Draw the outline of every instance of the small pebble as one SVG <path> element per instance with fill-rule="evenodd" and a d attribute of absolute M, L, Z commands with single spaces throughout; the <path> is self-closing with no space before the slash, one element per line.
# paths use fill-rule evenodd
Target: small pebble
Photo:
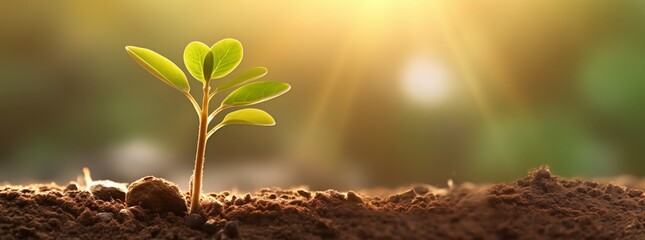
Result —
<path fill-rule="evenodd" d="M 186 217 L 186 226 L 190 227 L 191 228 L 199 230 L 202 229 L 205 223 L 205 221 L 203 217 L 201 215 L 197 214 L 191 214 Z"/>
<path fill-rule="evenodd" d="M 108 222 L 112 220 L 113 218 L 113 214 L 111 213 L 105 212 L 101 212 L 96 215 L 100 221 Z"/>

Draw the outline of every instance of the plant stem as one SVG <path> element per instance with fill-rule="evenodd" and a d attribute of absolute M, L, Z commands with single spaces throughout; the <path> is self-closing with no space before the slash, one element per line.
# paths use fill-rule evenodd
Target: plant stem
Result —
<path fill-rule="evenodd" d="M 188 99 L 190 101 L 193 106 L 195 110 L 199 117 L 201 114 L 201 110 L 199 106 L 194 98 L 191 94 L 186 92 L 182 92 Z"/>
<path fill-rule="evenodd" d="M 216 91 L 212 92 L 209 96 L 209 99 L 212 99 L 218 92 L 216 88 Z"/>
<path fill-rule="evenodd" d="M 226 108 L 223 106 L 221 106 L 219 107 L 208 116 L 208 123 L 210 123 L 215 116 L 220 112 Z"/>
<path fill-rule="evenodd" d="M 202 102 L 202 106 L 199 123 L 199 128 L 198 141 L 196 153 L 195 166 L 193 175 L 193 179 L 191 189 L 191 203 L 189 213 L 192 214 L 199 214 L 200 208 L 200 204 L 201 190 L 204 160 L 206 145 L 208 126 L 208 115 L 209 117 L 208 109 L 210 99 L 209 94 L 210 88 L 208 82 L 205 83 Z"/>

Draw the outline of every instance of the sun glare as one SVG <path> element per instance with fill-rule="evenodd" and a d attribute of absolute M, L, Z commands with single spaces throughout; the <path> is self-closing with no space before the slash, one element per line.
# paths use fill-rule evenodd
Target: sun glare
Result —
<path fill-rule="evenodd" d="M 450 88 L 446 69 L 439 63 L 437 61 L 427 57 L 418 57 L 410 59 L 403 69 L 402 80 L 403 90 L 409 99 L 414 102 L 422 104 L 436 104 L 445 101 L 448 97 Z"/>

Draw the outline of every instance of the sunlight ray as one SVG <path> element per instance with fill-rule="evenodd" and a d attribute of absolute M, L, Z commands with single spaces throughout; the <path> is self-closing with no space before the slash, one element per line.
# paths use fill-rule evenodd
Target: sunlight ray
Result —
<path fill-rule="evenodd" d="M 446 7 L 445 1 L 442 1 L 437 7 L 432 8 L 435 12 L 434 16 L 437 18 L 434 20 L 441 24 L 440 25 L 441 31 L 446 43 L 448 44 L 449 49 L 454 55 L 454 57 L 462 75 L 462 78 L 466 84 L 470 93 L 482 116 L 482 118 L 486 126 L 490 126 L 493 119 L 489 103 L 480 85 L 480 80 L 476 75 L 473 68 L 468 60 L 469 55 L 459 47 L 462 42 L 455 28 L 450 9 Z"/>
<path fill-rule="evenodd" d="M 295 148 L 296 154 L 305 152 L 316 145 L 315 139 L 313 139 L 316 129 L 319 129 L 323 119 L 323 114 L 328 110 L 331 98 L 334 94 L 334 90 L 338 90 L 339 81 L 342 77 L 341 74 L 346 67 L 348 59 L 351 53 L 351 37 L 346 37 L 344 43 L 340 46 L 335 60 L 327 75 L 322 82 L 322 89 L 317 97 L 306 122 L 300 138 L 299 145 Z"/>
<path fill-rule="evenodd" d="M 343 144 L 342 141 L 348 133 L 346 128 L 352 119 L 352 110 L 355 110 L 354 106 L 357 97 L 362 96 L 359 92 L 361 84 L 364 83 L 367 77 L 365 73 L 371 60 L 376 59 L 380 56 L 381 52 L 377 51 L 379 47 L 383 47 L 383 42 L 382 38 L 375 37 L 368 41 L 356 41 L 352 42 L 352 49 L 356 49 L 361 48 L 362 50 L 352 54 L 351 61 L 353 64 L 343 77 L 343 83 L 344 94 L 343 105 L 339 106 L 337 110 L 338 125 L 337 128 L 339 133 L 337 146 L 339 147 Z M 375 28 L 368 26 L 374 24 L 377 20 L 387 18 L 392 15 L 389 7 L 383 2 L 371 2 L 369 7 L 364 8 L 361 12 L 357 13 L 355 23 L 352 27 L 359 31 L 352 31 L 355 35 L 374 36 L 380 36 L 386 33 L 380 28 Z"/>

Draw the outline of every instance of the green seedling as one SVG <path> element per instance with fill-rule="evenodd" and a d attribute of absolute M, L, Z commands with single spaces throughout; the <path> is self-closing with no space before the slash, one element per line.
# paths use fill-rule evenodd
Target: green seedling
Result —
<path fill-rule="evenodd" d="M 171 87 L 177 90 L 191 102 L 199 118 L 199 129 L 194 172 L 190 187 L 191 201 L 189 212 L 193 214 L 199 213 L 204 159 L 207 140 L 219 129 L 227 125 L 240 124 L 263 126 L 275 126 L 274 118 L 263 110 L 252 108 L 243 109 L 228 113 L 221 122 L 209 129 L 209 125 L 216 115 L 222 111 L 230 108 L 248 106 L 263 102 L 277 97 L 290 90 L 290 85 L 285 83 L 264 81 L 252 82 L 261 78 L 267 74 L 267 69 L 263 67 L 257 67 L 251 68 L 226 81 L 220 83 L 212 90 L 210 81 L 225 77 L 239 65 L 243 57 L 243 49 L 241 43 L 234 39 L 223 39 L 210 47 L 200 42 L 192 42 L 186 46 L 184 53 L 184 62 L 189 73 L 197 80 L 203 84 L 201 107 L 190 92 L 190 86 L 183 71 L 170 60 L 151 50 L 127 45 L 126 50 L 131 57 L 146 70 Z M 237 87 L 228 95 L 214 111 L 209 112 L 210 101 L 217 94 Z"/>

